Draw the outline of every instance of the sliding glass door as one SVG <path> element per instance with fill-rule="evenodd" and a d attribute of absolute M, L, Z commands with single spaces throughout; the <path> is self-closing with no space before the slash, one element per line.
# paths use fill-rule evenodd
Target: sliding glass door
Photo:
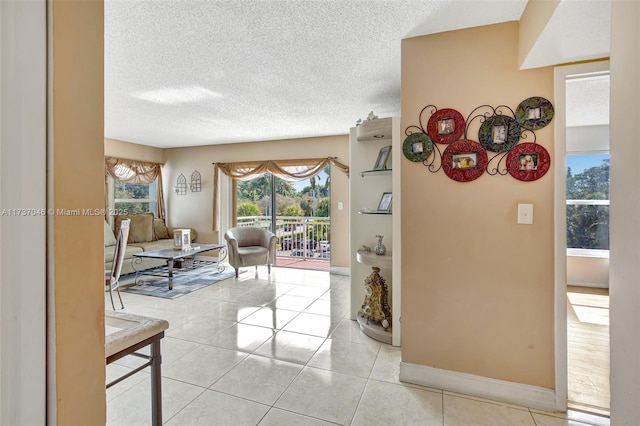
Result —
<path fill-rule="evenodd" d="M 268 173 L 249 181 L 238 181 L 236 196 L 236 218 L 238 226 L 259 226 L 272 231 L 278 238 L 278 256 L 299 259 L 320 259 L 328 261 L 330 257 L 330 165 L 314 176 L 305 180 L 293 182 L 284 180 Z"/>

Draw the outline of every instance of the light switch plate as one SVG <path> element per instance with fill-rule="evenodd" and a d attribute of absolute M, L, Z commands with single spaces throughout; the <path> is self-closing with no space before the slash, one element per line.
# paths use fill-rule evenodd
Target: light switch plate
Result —
<path fill-rule="evenodd" d="M 337 206 L 338 210 L 343 210 L 344 206 L 343 207 L 343 202 L 338 202 Z"/>
<path fill-rule="evenodd" d="M 518 204 L 518 209 L 517 224 L 533 224 L 533 204 Z"/>

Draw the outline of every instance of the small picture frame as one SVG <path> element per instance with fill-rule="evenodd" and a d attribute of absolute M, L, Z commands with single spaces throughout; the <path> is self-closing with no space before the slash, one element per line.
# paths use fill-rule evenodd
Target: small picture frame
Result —
<path fill-rule="evenodd" d="M 379 212 L 389 212 L 391 211 L 392 199 L 392 193 L 390 192 L 384 192 L 380 200 L 377 210 Z"/>
<path fill-rule="evenodd" d="M 454 120 L 453 118 L 446 118 L 437 121 L 437 133 L 445 135 L 453 133 L 455 129 L 455 125 Z"/>
<path fill-rule="evenodd" d="M 174 239 L 173 250 L 187 250 L 191 248 L 190 239 L 190 229 L 175 229 L 174 232 Z"/>
<path fill-rule="evenodd" d="M 387 169 L 386 165 L 391 151 L 391 145 L 384 147 L 380 149 L 376 162 L 374 166 L 374 170 L 383 170 Z"/>
<path fill-rule="evenodd" d="M 452 169 L 468 169 L 476 167 L 477 163 L 477 155 L 475 152 L 468 153 L 452 154 Z"/>
<path fill-rule="evenodd" d="M 542 108 L 538 107 L 527 108 L 527 120 L 537 120 L 541 118 L 541 109 Z"/>
<path fill-rule="evenodd" d="M 416 142 L 411 145 L 413 155 L 414 154 L 420 154 L 424 152 L 424 143 L 422 142 Z"/>
<path fill-rule="evenodd" d="M 529 154 L 519 154 L 519 170 L 524 171 L 533 171 L 537 170 L 538 166 L 538 154 L 534 153 Z"/>
<path fill-rule="evenodd" d="M 492 142 L 495 144 L 501 144 L 505 143 L 507 139 L 506 134 L 506 126 L 504 125 L 496 125 L 492 126 Z"/>

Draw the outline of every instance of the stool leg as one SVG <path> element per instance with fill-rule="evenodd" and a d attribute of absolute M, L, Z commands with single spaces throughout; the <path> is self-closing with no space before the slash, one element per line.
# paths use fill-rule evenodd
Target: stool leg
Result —
<path fill-rule="evenodd" d="M 112 308 L 115 312 L 116 309 L 115 308 L 114 299 L 113 301 L 112 287 L 110 283 L 109 284 L 109 291 L 112 307 Z"/>
<path fill-rule="evenodd" d="M 151 344 L 151 381 L 152 415 L 152 425 L 157 426 L 162 426 L 162 403 L 161 380 L 161 353 L 160 340 L 158 339 Z"/>
<path fill-rule="evenodd" d="M 124 306 L 119 289 L 119 285 L 116 289 L 118 296 L 119 299 L 121 304 L 121 309 L 124 309 Z M 115 311 L 115 308 L 114 309 Z"/>

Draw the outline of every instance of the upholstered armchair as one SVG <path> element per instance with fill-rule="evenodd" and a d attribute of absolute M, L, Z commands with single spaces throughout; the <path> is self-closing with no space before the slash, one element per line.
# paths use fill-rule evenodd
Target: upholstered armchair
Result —
<path fill-rule="evenodd" d="M 236 227 L 228 230 L 225 234 L 226 239 L 230 265 L 235 268 L 235 274 L 237 279 L 240 267 L 255 266 L 267 264 L 269 273 L 270 273 L 272 264 L 275 264 L 276 248 L 276 236 L 271 232 L 259 227 Z"/>

